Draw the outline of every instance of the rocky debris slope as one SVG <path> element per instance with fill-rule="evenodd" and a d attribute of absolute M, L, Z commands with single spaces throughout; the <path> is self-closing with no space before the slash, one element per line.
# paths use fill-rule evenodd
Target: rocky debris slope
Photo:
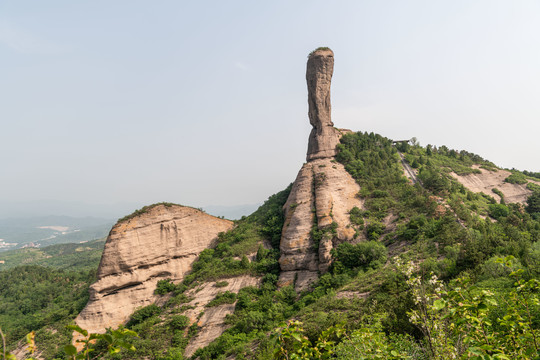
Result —
<path fill-rule="evenodd" d="M 309 138 L 307 162 L 301 169 L 294 183 L 288 199 L 284 207 L 285 221 L 280 244 L 281 255 L 279 259 L 281 270 L 279 285 L 285 286 L 294 284 L 297 291 L 305 289 L 318 277 L 318 273 L 327 271 L 331 261 L 330 250 L 343 241 L 360 241 L 364 237 L 350 222 L 349 211 L 354 207 L 362 208 L 363 204 L 357 195 L 360 187 L 342 165 L 336 162 L 334 158 L 341 134 L 339 130 L 333 127 L 331 119 L 330 89 L 334 60 L 332 50 L 326 49 L 313 51 L 308 59 L 306 76 L 308 89 L 309 119 L 313 127 Z"/>
<path fill-rule="evenodd" d="M 206 307 L 218 294 L 228 291 L 237 294 L 240 289 L 250 286 L 260 286 L 261 278 L 246 275 L 242 276 L 224 279 L 220 279 L 220 282 L 225 282 L 228 284 L 223 287 L 217 287 L 215 282 L 209 282 L 187 292 L 186 296 L 194 299 L 185 305 L 192 307 L 183 314 L 190 319 L 190 324 L 197 322 L 199 329 L 197 334 L 188 344 L 184 353 L 184 357 L 190 357 L 199 348 L 205 347 L 222 334 L 226 329 L 225 319 L 227 315 L 234 313 L 236 303 L 230 304 L 224 304 L 213 307 Z"/>
<path fill-rule="evenodd" d="M 481 192 L 493 197 L 498 201 L 500 201 L 500 196 L 496 194 L 491 190 L 495 188 L 499 190 L 503 193 L 506 203 L 525 203 L 528 197 L 532 194 L 531 190 L 527 189 L 526 185 L 508 183 L 504 181 L 507 177 L 511 175 L 511 172 L 506 170 L 491 171 L 480 168 L 477 164 L 472 167 L 478 169 L 482 172 L 478 174 L 458 175 L 452 172 L 451 175 L 455 178 L 469 190 L 475 192 Z M 529 182 L 533 182 L 540 185 L 540 182 L 533 181 L 529 180 Z"/>
<path fill-rule="evenodd" d="M 115 327 L 126 322 L 136 308 L 149 305 L 156 300 L 154 291 L 159 280 L 169 278 L 179 282 L 189 270 L 201 251 L 211 246 L 219 233 L 227 231 L 233 227 L 233 222 L 211 216 L 197 209 L 175 205 L 165 205 L 161 204 L 149 208 L 147 212 L 118 223 L 113 227 L 106 242 L 97 276 L 97 282 L 90 286 L 90 299 L 86 306 L 76 319 L 77 324 L 90 332 L 104 332 L 107 327 Z"/>

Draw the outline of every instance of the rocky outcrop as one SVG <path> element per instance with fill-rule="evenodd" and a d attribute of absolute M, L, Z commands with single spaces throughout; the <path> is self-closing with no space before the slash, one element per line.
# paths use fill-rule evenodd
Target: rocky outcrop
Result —
<path fill-rule="evenodd" d="M 356 242 L 364 239 L 363 232 L 359 231 L 350 221 L 349 211 L 354 207 L 363 208 L 363 201 L 357 196 L 360 187 L 342 165 L 330 159 L 317 159 L 304 164 L 295 181 L 288 199 L 284 207 L 285 215 L 285 221 L 280 244 L 281 257 L 279 261 L 282 272 L 280 276 L 280 286 L 295 284 L 297 290 L 304 289 L 317 278 L 319 273 L 327 270 L 331 262 L 330 250 L 342 242 Z"/>
<path fill-rule="evenodd" d="M 506 203 L 520 203 L 524 204 L 529 196 L 532 194 L 532 190 L 527 189 L 526 184 L 512 184 L 504 181 L 507 177 L 511 175 L 511 171 L 503 170 L 491 171 L 481 168 L 477 165 L 473 165 L 473 168 L 477 169 L 481 172 L 465 175 L 458 175 L 452 172 L 451 175 L 455 178 L 468 189 L 473 192 L 480 192 L 493 197 L 498 201 L 500 201 L 500 196 L 496 194 L 491 190 L 495 188 L 499 190 L 503 193 Z M 540 185 L 540 182 L 530 180 L 528 181 Z"/>
<path fill-rule="evenodd" d="M 343 241 L 361 241 L 364 235 L 350 222 L 349 211 L 354 207 L 363 208 L 363 201 L 357 196 L 360 187 L 342 165 L 334 160 L 341 133 L 338 129 L 334 128 L 331 120 L 330 87 L 334 60 L 332 51 L 328 49 L 319 49 L 310 54 L 307 65 L 306 79 L 308 86 L 309 118 L 313 127 L 309 139 L 307 158 L 308 162 L 302 167 L 294 183 L 284 208 L 285 220 L 280 246 L 281 255 L 279 259 L 281 270 L 279 285 L 284 286 L 294 284 L 297 291 L 304 289 L 317 278 L 319 273 L 327 271 L 331 261 L 330 250 Z"/>
<path fill-rule="evenodd" d="M 328 158 L 336 155 L 336 146 L 339 142 L 340 134 L 333 126 L 331 119 L 331 111 L 330 90 L 334 64 L 334 54 L 329 48 L 319 48 L 310 54 L 307 64 L 306 77 L 308 92 L 308 100 L 309 108 L 308 113 L 310 122 L 313 127 L 309 137 L 307 157 L 307 161 L 322 158 Z"/>
<path fill-rule="evenodd" d="M 144 213 L 116 224 L 109 234 L 98 270 L 97 282 L 90 286 L 90 301 L 76 319 L 77 324 L 90 332 L 104 332 L 107 327 L 115 327 L 126 322 L 135 309 L 153 303 L 156 299 L 154 291 L 159 280 L 169 278 L 175 281 L 181 281 L 201 251 L 211 246 L 217 237 L 218 233 L 227 231 L 233 227 L 233 222 L 211 216 L 197 209 L 175 205 L 161 205 L 151 207 Z"/>

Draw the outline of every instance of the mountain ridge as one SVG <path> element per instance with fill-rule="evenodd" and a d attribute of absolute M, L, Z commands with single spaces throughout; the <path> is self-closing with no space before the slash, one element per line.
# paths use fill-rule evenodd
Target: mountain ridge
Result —
<path fill-rule="evenodd" d="M 422 147 L 415 140 L 395 142 L 375 133 L 336 130 L 331 120 L 330 90 L 334 53 L 325 47 L 310 53 L 306 73 L 310 122 L 313 128 L 308 140 L 307 161 L 290 187 L 272 196 L 252 214 L 235 222 L 215 218 L 192 208 L 163 204 L 150 205 L 118 222 L 109 235 L 98 271 L 98 281 L 90 286 L 90 301 L 75 321 L 93 332 L 105 332 L 107 326 L 125 325 L 141 336 L 132 340 L 137 350 L 113 355 L 102 354 L 105 358 L 140 359 L 233 359 L 310 358 L 314 351 L 345 359 L 358 358 L 361 347 L 367 353 L 377 351 L 390 359 L 430 359 L 469 356 L 475 351 L 491 356 L 481 339 L 473 339 L 479 348 L 466 349 L 459 340 L 474 333 L 471 323 L 458 323 L 451 329 L 436 323 L 447 343 L 439 349 L 426 330 L 426 325 L 410 315 L 431 305 L 429 321 L 437 321 L 436 314 L 453 306 L 447 294 L 464 290 L 475 296 L 474 288 L 489 289 L 482 296 L 491 298 L 479 311 L 492 311 L 483 327 L 501 344 L 505 344 L 504 327 L 497 319 L 500 311 L 515 311 L 522 315 L 525 308 L 498 308 L 495 303 L 513 291 L 512 269 L 527 269 L 525 280 L 535 281 L 540 275 L 540 185 L 535 177 L 522 172 L 501 170 L 476 154 L 430 145 Z M 540 302 L 531 301 L 535 316 L 523 333 L 540 331 L 533 321 L 540 321 Z M 207 229 L 206 221 L 218 224 L 202 242 L 197 237 Z M 520 346 L 533 352 L 534 342 L 526 337 Z M 472 282 L 476 287 L 457 287 L 461 280 Z M 510 355 L 522 348 L 500 347 Z M 420 295 L 415 288 L 417 283 L 425 287 Z M 405 163 L 409 168 L 409 177 L 405 176 Z M 409 270 L 404 270 L 403 262 L 408 262 Z"/>

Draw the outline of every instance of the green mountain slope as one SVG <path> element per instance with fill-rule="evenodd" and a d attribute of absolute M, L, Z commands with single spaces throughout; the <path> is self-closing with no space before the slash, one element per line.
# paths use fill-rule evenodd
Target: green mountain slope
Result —
<path fill-rule="evenodd" d="M 140 334 L 132 340 L 137 350 L 106 355 L 103 344 L 96 344 L 99 356 L 112 359 L 183 359 L 186 347 L 202 330 L 198 321 L 213 310 L 232 306 L 234 312 L 226 317 L 224 333 L 204 348 L 197 350 L 192 357 L 202 359 L 327 359 L 446 359 L 450 358 L 533 359 L 537 357 L 540 335 L 540 286 L 537 279 L 540 273 L 540 190 L 530 181 L 536 179 L 534 173 L 513 171 L 510 181 L 526 182 L 532 192 L 526 204 L 508 204 L 487 194 L 471 192 L 451 174 L 475 174 L 481 169 L 497 170 L 496 166 L 477 155 L 446 148 L 403 143 L 393 144 L 391 140 L 372 133 L 344 134 L 336 158 L 359 183 L 364 207 L 350 210 L 351 221 L 357 233 L 364 233 L 368 242 L 338 244 L 332 253 L 333 263 L 328 273 L 323 274 L 310 290 L 297 294 L 292 286 L 280 288 L 276 286 L 279 273 L 279 242 L 283 225 L 282 207 L 291 188 L 270 197 L 255 213 L 238 221 L 234 229 L 221 235 L 215 248 L 203 251 L 190 274 L 179 285 L 162 280 L 155 291 L 163 297 L 157 304 L 136 310 L 127 326 Z M 236 292 L 221 291 L 203 308 L 196 307 L 196 294 L 208 288 L 224 288 L 239 275 L 258 279 L 260 286 L 248 286 Z M 416 184 L 405 177 L 401 157 L 413 168 Z"/>
<path fill-rule="evenodd" d="M 515 257 L 511 266 L 526 269 L 526 280 L 536 278 L 540 269 L 540 247 L 536 246 L 540 235 L 540 227 L 534 207 L 517 204 L 497 204 L 494 198 L 469 191 L 449 174 L 453 172 L 460 174 L 474 173 L 477 167 L 496 169 L 493 164 L 476 155 L 447 149 L 396 144 L 379 135 L 356 133 L 342 137 L 337 158 L 360 185 L 365 208 L 350 211 L 357 232 L 364 232 L 370 241 L 358 244 L 340 244 L 333 253 L 334 262 L 329 272 L 322 275 L 312 290 L 297 294 L 292 287 L 277 288 L 279 241 L 283 222 L 281 208 L 286 199 L 288 190 L 273 196 L 254 214 L 237 222 L 237 228 L 222 236 L 216 248 L 204 251 L 182 284 L 162 283 L 158 291 L 169 299 L 163 306 L 151 306 L 137 311 L 128 325 L 142 335 L 134 341 L 137 351 L 121 353 L 110 358 L 181 359 L 184 347 L 200 330 L 196 322 L 188 328 L 189 321 L 182 316 L 189 313 L 193 299 L 189 297 L 210 282 L 227 283 L 228 278 L 247 274 L 261 277 L 262 286 L 242 288 L 238 293 L 219 293 L 211 304 L 218 306 L 236 305 L 234 313 L 226 318 L 227 330 L 208 346 L 195 352 L 192 358 L 209 359 L 233 358 L 244 359 L 290 358 L 293 353 L 304 358 L 323 358 L 339 352 L 338 358 L 360 359 L 360 351 L 387 351 L 387 358 L 409 358 L 440 358 L 436 344 L 430 346 L 424 327 L 411 319 L 410 312 L 423 308 L 417 301 L 418 294 L 399 262 L 413 261 L 421 283 L 426 280 L 426 301 L 430 286 L 440 279 L 449 287 L 461 276 L 499 298 L 514 291 L 509 271 L 496 262 L 497 258 L 511 255 Z M 413 185 L 404 175 L 398 150 L 416 170 L 419 182 Z M 458 338 L 472 329 L 463 326 L 446 335 Z M 464 346 L 447 345 L 458 357 L 467 353 Z M 496 323 L 497 307 L 491 307 L 492 322 Z M 303 325 L 285 325 L 289 319 L 299 320 Z M 538 305 L 531 323 L 537 326 Z M 362 350 L 359 345 L 367 342 L 375 344 Z M 196 318 L 204 316 L 203 309 Z M 248 259 L 254 251 L 256 256 Z"/>

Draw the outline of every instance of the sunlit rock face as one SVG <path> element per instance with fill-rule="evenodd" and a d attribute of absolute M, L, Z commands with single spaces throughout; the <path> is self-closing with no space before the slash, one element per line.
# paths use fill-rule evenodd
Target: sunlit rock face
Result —
<path fill-rule="evenodd" d="M 213 245 L 219 233 L 227 231 L 233 227 L 233 222 L 214 217 L 194 208 L 173 205 L 169 206 L 157 205 L 145 213 L 116 224 L 109 234 L 98 270 L 98 279 L 90 288 L 90 298 L 86 306 L 76 319 L 77 324 L 90 332 L 104 332 L 107 327 L 115 328 L 127 321 L 135 309 L 153 303 L 156 299 L 154 291 L 159 280 L 169 278 L 176 282 L 182 280 L 201 251 Z"/>
<path fill-rule="evenodd" d="M 339 142 L 340 134 L 338 130 L 334 128 L 331 118 L 331 109 L 330 90 L 334 64 L 334 54 L 330 49 L 324 50 L 317 50 L 310 54 L 307 64 L 306 77 L 308 92 L 308 101 L 309 107 L 308 114 L 310 122 L 313 127 L 309 137 L 307 157 L 308 161 L 315 159 L 332 157 L 336 155 L 336 146 Z"/>
<path fill-rule="evenodd" d="M 330 251 L 341 242 L 362 241 L 364 236 L 353 228 L 350 222 L 349 211 L 354 207 L 363 208 L 363 202 L 357 197 L 360 187 L 342 165 L 335 161 L 336 147 L 341 136 L 340 130 L 334 128 L 331 117 L 330 88 L 334 62 L 334 53 L 328 49 L 320 49 L 311 53 L 308 59 L 306 77 L 308 90 L 309 120 L 313 127 L 309 139 L 307 157 L 307 162 L 300 170 L 284 208 L 285 220 L 280 246 L 281 255 L 279 260 L 282 271 L 279 282 L 280 286 L 294 285 L 297 290 L 303 290 L 318 278 L 318 274 L 327 271 L 331 263 Z M 315 239 L 311 229 L 319 230 L 324 233 L 321 239 Z"/>

